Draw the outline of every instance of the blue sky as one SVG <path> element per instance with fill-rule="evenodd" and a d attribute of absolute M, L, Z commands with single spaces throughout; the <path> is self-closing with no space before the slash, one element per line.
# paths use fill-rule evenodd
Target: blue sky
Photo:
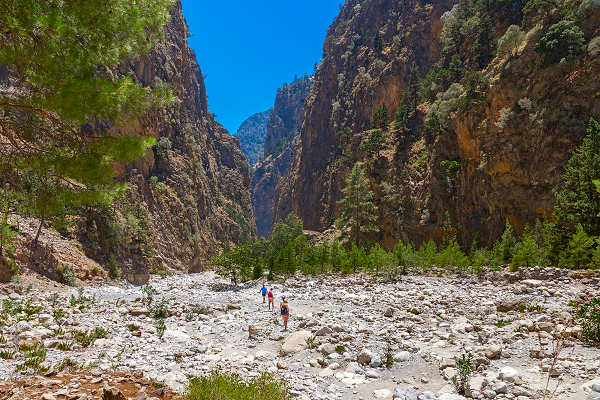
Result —
<path fill-rule="evenodd" d="M 218 120 L 233 134 L 244 120 L 252 114 L 264 111 L 272 107 L 277 89 L 287 82 L 291 82 L 296 74 L 300 76 L 307 72 L 312 75 L 314 64 L 320 60 L 327 29 L 339 12 L 339 4 L 344 0 L 304 0 L 300 2 L 265 0 L 182 0 L 184 14 L 192 35 L 188 40 L 190 45 L 196 52 L 199 64 L 206 77 L 207 92 L 210 110 L 216 114 Z"/>

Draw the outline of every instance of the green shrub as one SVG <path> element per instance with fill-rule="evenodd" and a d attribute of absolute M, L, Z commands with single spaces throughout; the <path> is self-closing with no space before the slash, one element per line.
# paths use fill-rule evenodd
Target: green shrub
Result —
<path fill-rule="evenodd" d="M 157 335 L 160 339 L 162 339 L 167 328 L 166 329 L 165 319 L 163 318 L 157 318 L 156 320 L 155 318 L 154 324 L 156 329 Z"/>
<path fill-rule="evenodd" d="M 451 379 L 452 384 L 454 385 L 458 393 L 462 395 L 465 395 L 468 387 L 470 378 L 472 373 L 472 367 L 471 363 L 473 356 L 469 353 L 463 353 L 460 358 L 456 361 L 458 372 L 456 376 Z"/>
<path fill-rule="evenodd" d="M 582 303 L 575 305 L 575 314 L 583 330 L 583 339 L 588 342 L 593 344 L 600 345 L 600 297 L 586 297 Z"/>
<path fill-rule="evenodd" d="M 73 268 L 70 264 L 66 266 L 60 267 L 57 270 L 58 280 L 62 283 L 71 286 L 75 286 L 76 284 L 76 280 Z"/>
<path fill-rule="evenodd" d="M 525 32 L 522 31 L 519 26 L 515 25 L 511 25 L 500 39 L 498 40 L 497 53 L 498 56 L 503 56 L 508 54 L 510 57 L 514 57 L 525 36 Z"/>
<path fill-rule="evenodd" d="M 541 37 L 538 46 L 538 51 L 543 54 L 545 63 L 550 64 L 579 55 L 584 51 L 585 38 L 582 30 L 576 25 L 575 21 L 563 20 L 549 27 L 545 35 Z"/>
<path fill-rule="evenodd" d="M 213 372 L 210 376 L 191 379 L 185 395 L 186 400 L 290 400 L 292 397 L 284 383 L 277 381 L 269 375 L 264 374 L 259 377 L 245 381 L 238 375 L 219 372 Z"/>

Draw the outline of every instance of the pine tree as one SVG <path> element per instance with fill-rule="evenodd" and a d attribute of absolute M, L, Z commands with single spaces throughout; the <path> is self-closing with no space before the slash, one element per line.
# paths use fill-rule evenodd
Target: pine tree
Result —
<path fill-rule="evenodd" d="M 337 203 L 342 206 L 341 216 L 336 221 L 336 226 L 342 230 L 344 234 L 348 234 L 355 245 L 359 247 L 362 242 L 361 234 L 369 232 L 378 232 L 379 228 L 374 224 L 377 219 L 377 207 L 374 203 L 374 194 L 371 189 L 365 170 L 361 163 L 357 161 L 346 181 L 346 186 L 343 190 L 345 197 Z"/>
<path fill-rule="evenodd" d="M 373 113 L 372 120 L 372 128 L 375 129 L 386 130 L 389 122 L 389 112 L 387 106 L 383 103 L 378 107 L 377 107 Z"/>
<path fill-rule="evenodd" d="M 374 129 L 370 134 L 366 142 L 361 143 L 360 150 L 366 151 L 368 156 L 371 157 L 376 156 L 378 159 L 381 151 L 385 149 L 385 137 L 381 129 Z"/>
<path fill-rule="evenodd" d="M 479 68 L 485 68 L 493 58 L 495 54 L 495 44 L 494 27 L 491 19 L 488 14 L 484 14 L 480 19 L 480 23 L 478 27 L 478 32 L 477 37 L 473 45 L 473 52 L 477 61 Z"/>
<path fill-rule="evenodd" d="M 377 31 L 374 40 L 374 48 L 375 50 L 378 54 L 382 52 L 383 48 L 383 39 L 379 31 Z"/>
<path fill-rule="evenodd" d="M 495 251 L 500 262 L 506 263 L 510 263 L 513 258 L 514 251 L 515 247 L 518 242 L 518 238 L 513 231 L 512 226 L 507 219 L 505 230 L 500 240 L 495 247 Z"/>
<path fill-rule="evenodd" d="M 161 107 L 175 101 L 167 85 L 158 84 L 152 89 L 144 88 L 133 82 L 130 77 L 110 78 L 107 70 L 116 66 L 131 56 L 147 52 L 162 34 L 162 26 L 168 21 L 172 0 L 142 0 L 134 2 L 123 0 L 60 1 L 56 0 L 8 0 L 0 2 L 0 44 L 0 61 L 17 86 L 0 92 L 0 141 L 4 144 L 0 150 L 0 168 L 28 199 L 29 212 L 40 217 L 41 221 L 58 214 L 71 212 L 85 204 L 109 203 L 123 188 L 114 181 L 114 162 L 130 162 L 142 156 L 154 142 L 151 138 L 137 136 L 131 121 L 140 116 L 150 107 Z M 100 126 L 113 128 L 109 133 Z"/>
<path fill-rule="evenodd" d="M 570 233 L 575 232 L 575 227 L 580 223 L 587 234 L 600 237 L 600 196 L 593 181 L 600 179 L 600 123 L 591 118 L 587 132 L 588 134 L 583 140 L 583 142 L 575 151 L 569 162 L 563 177 L 563 187 L 556 195 L 556 203 L 553 215 L 562 231 Z"/>
<path fill-rule="evenodd" d="M 562 252 L 559 263 L 559 266 L 564 268 L 579 269 L 587 268 L 592 260 L 593 252 L 593 247 L 596 242 L 594 238 L 589 236 L 585 231 L 582 225 L 578 224 L 575 232 L 572 236 L 566 249 Z"/>
<path fill-rule="evenodd" d="M 541 250 L 539 248 L 534 235 L 527 225 L 523 234 L 523 238 L 521 242 L 517 244 L 515 249 L 516 251 L 511 261 L 511 269 L 515 270 L 521 267 L 543 266 L 543 258 Z"/>

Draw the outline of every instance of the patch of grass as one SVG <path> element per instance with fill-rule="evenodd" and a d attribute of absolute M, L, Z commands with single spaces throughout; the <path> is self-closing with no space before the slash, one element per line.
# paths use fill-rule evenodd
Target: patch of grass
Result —
<path fill-rule="evenodd" d="M 345 351 L 345 346 L 341 345 L 337 345 L 335 348 L 336 353 L 341 354 L 343 354 Z"/>
<path fill-rule="evenodd" d="M 175 353 L 173 356 L 174 361 L 178 363 L 181 363 L 183 360 L 183 354 L 179 353 Z"/>
<path fill-rule="evenodd" d="M 0 336 L 0 344 L 6 344 L 8 341 L 4 336 Z"/>
<path fill-rule="evenodd" d="M 61 372 L 65 370 L 71 371 L 75 371 L 81 369 L 83 365 L 81 365 L 75 361 L 69 358 L 64 358 L 59 364 L 55 366 L 55 370 Z"/>
<path fill-rule="evenodd" d="M 76 342 L 83 347 L 88 347 L 93 344 L 96 339 L 107 338 L 108 332 L 105 328 L 96 327 L 93 331 L 86 332 L 79 330 L 73 330 L 70 332 L 73 336 Z"/>
<path fill-rule="evenodd" d="M 496 326 L 500 328 L 501 328 L 507 325 L 508 323 L 503 319 L 497 319 L 497 321 L 493 324 Z"/>
<path fill-rule="evenodd" d="M 57 345 L 57 349 L 63 351 L 71 351 L 73 347 L 73 342 L 61 342 Z"/>
<path fill-rule="evenodd" d="M 55 337 L 58 336 L 62 336 L 66 334 L 66 333 L 63 329 L 59 327 L 58 329 L 53 330 L 54 335 Z"/>
<path fill-rule="evenodd" d="M 141 328 L 137 325 L 132 323 L 128 324 L 127 323 L 127 327 L 130 332 L 134 332 L 139 330 Z"/>
<path fill-rule="evenodd" d="M 273 400 L 289 400 L 292 398 L 285 383 L 277 381 L 270 375 L 264 374 L 257 378 L 254 378 L 248 381 L 244 381 L 239 375 L 224 373 L 217 371 L 206 377 L 191 379 L 185 395 L 185 400 L 262 400 L 266 399 Z"/>
<path fill-rule="evenodd" d="M 17 302 L 14 302 L 8 299 L 3 300 L 2 309 L 2 313 L 14 316 L 20 314 L 22 311 L 22 307 L 21 303 Z"/>
<path fill-rule="evenodd" d="M 25 315 L 25 318 L 28 322 L 33 316 L 34 315 L 38 314 L 43 310 L 43 306 L 39 305 L 35 306 L 32 305 L 30 301 L 27 301 L 23 307 L 22 306 L 22 311 Z"/>
<path fill-rule="evenodd" d="M 49 369 L 41 365 L 45 360 L 47 351 L 41 342 L 36 344 L 30 345 L 23 344 L 19 346 L 19 350 L 22 352 L 25 359 L 24 363 L 17 365 L 15 369 L 16 372 L 25 371 L 29 368 L 34 370 L 38 374 L 44 374 Z"/>
<path fill-rule="evenodd" d="M 4 351 L 0 351 L 0 359 L 6 360 L 11 359 L 13 359 L 17 352 L 8 350 L 2 350 Z"/>

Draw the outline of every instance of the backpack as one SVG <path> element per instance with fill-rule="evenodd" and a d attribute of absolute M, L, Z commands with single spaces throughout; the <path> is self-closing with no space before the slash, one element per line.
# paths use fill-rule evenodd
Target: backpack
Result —
<path fill-rule="evenodd" d="M 287 305 L 283 305 L 281 309 L 281 315 L 287 315 L 289 312 L 288 307 Z"/>

